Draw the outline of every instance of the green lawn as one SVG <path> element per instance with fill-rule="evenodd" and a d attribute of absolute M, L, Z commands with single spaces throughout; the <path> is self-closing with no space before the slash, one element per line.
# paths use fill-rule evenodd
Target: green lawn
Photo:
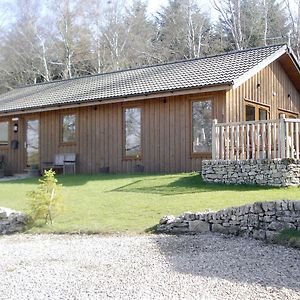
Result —
<path fill-rule="evenodd" d="M 263 201 L 281 199 L 300 199 L 300 188 L 265 188 L 254 186 L 236 186 L 204 184 L 197 173 L 192 174 L 156 175 L 94 175 L 58 176 L 59 182 L 63 184 L 63 194 L 66 206 L 65 212 L 54 220 L 53 226 L 45 226 L 38 228 L 33 228 L 31 232 L 142 232 L 158 223 L 159 219 L 166 214 L 178 215 L 186 211 L 194 211 L 217 210 L 225 207 L 236 206 L 257 201 Z M 26 200 L 26 192 L 36 188 L 37 178 L 18 181 L 0 182 L 0 206 L 26 211 L 27 207 Z"/>

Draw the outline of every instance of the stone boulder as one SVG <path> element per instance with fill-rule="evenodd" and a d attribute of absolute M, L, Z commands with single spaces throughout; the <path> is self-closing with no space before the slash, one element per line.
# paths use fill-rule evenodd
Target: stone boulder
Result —
<path fill-rule="evenodd" d="M 21 212 L 15 211 L 8 208 L 6 208 L 0 207 L 0 235 L 10 234 L 25 231 L 27 227 L 30 220 L 29 216 Z"/>

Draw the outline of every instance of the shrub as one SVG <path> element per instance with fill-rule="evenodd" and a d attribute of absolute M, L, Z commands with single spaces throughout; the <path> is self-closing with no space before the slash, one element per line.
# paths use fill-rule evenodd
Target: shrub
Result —
<path fill-rule="evenodd" d="M 52 223 L 54 217 L 62 211 L 63 207 L 62 203 L 63 201 L 60 191 L 61 191 L 61 186 L 55 177 L 55 172 L 51 169 L 43 173 L 43 179 L 39 179 L 39 184 L 37 190 L 28 192 L 27 196 L 29 201 L 30 214 L 34 222 L 38 220 L 44 220 L 45 224 Z"/>
<path fill-rule="evenodd" d="M 280 233 L 276 238 L 275 242 L 276 242 L 280 244 L 286 245 L 297 248 L 300 248 L 300 231 L 293 229 L 285 229 L 280 232 Z"/>

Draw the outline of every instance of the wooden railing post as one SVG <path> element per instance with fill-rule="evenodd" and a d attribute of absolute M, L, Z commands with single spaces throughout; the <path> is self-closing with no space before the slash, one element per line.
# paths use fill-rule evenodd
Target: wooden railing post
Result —
<path fill-rule="evenodd" d="M 299 159 L 299 124 L 297 121 L 295 124 L 295 135 L 296 141 L 295 139 L 296 146 L 296 150 L 295 148 L 296 154 L 296 159 Z"/>
<path fill-rule="evenodd" d="M 217 119 L 214 119 L 212 123 L 212 159 L 215 160 L 217 156 L 217 150 L 218 152 L 217 145 L 217 137 L 218 139 L 216 127 L 217 121 Z"/>
<path fill-rule="evenodd" d="M 286 144 L 286 129 L 285 114 L 281 114 L 280 117 L 280 130 L 279 135 L 280 153 L 280 158 L 286 158 L 287 155 L 286 154 L 287 145 Z"/>

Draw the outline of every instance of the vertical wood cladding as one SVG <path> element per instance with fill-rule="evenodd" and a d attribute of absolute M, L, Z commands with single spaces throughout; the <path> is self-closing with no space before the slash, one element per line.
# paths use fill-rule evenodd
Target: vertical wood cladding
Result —
<path fill-rule="evenodd" d="M 278 109 L 283 109 L 294 112 L 300 112 L 300 97 L 298 92 L 281 65 L 280 61 L 275 61 L 248 80 L 240 86 L 227 92 L 226 99 L 226 122 L 244 121 L 245 111 L 244 100 L 245 98 L 260 103 L 270 105 L 270 119 L 278 119 Z"/>
<path fill-rule="evenodd" d="M 109 167 L 110 172 L 133 172 L 136 165 L 144 165 L 144 172 L 155 173 L 153 172 L 166 173 L 181 172 L 199 170 L 201 166 L 201 160 L 209 157 L 191 157 L 191 102 L 200 99 L 213 99 L 213 117 L 223 122 L 225 95 L 224 91 L 214 93 L 205 93 L 194 95 L 176 96 L 122 103 L 106 104 L 53 111 L 42 112 L 38 114 L 19 115 L 19 130 L 17 138 L 20 142 L 19 149 L 13 150 L 8 147 L 0 149 L 0 153 L 4 153 L 11 163 L 10 170 L 14 173 L 23 172 L 26 166 L 24 145 L 25 139 L 25 120 L 29 118 L 40 118 L 40 161 L 53 161 L 55 154 L 60 153 L 73 152 L 77 154 L 78 172 L 83 173 L 98 173 L 100 168 Z M 142 157 L 137 160 L 123 158 L 123 106 L 138 106 L 142 107 Z M 61 144 L 60 119 L 63 114 L 77 114 L 77 143 Z"/>
<path fill-rule="evenodd" d="M 19 128 L 18 133 L 14 133 L 12 128 L 13 124 L 12 116 L 0 118 L 0 120 L 9 120 L 9 146 L 0 148 L 0 153 L 4 154 L 7 158 L 9 170 L 13 173 L 23 172 L 26 166 L 26 154 L 24 146 L 26 120 L 30 118 L 38 118 L 40 122 L 40 161 L 53 161 L 55 154 L 61 153 L 72 152 L 77 154 L 78 172 L 83 173 L 98 173 L 101 168 L 109 167 L 110 172 L 133 172 L 137 164 L 143 165 L 146 173 L 168 173 L 200 170 L 202 159 L 210 158 L 209 155 L 197 157 L 191 155 L 192 138 L 191 129 L 191 101 L 213 99 L 213 118 L 217 118 L 219 122 L 226 122 L 243 121 L 245 115 L 244 98 L 260 103 L 270 105 L 270 119 L 278 119 L 278 108 L 296 112 L 300 112 L 300 98 L 297 90 L 287 75 L 279 61 L 275 61 L 237 88 L 226 92 L 202 93 L 190 95 L 175 96 L 122 103 L 100 104 L 75 108 L 41 112 L 37 114 L 17 114 Z M 142 157 L 137 160 L 123 158 L 123 106 L 138 106 L 143 108 L 142 119 Z M 62 114 L 77 114 L 77 143 L 65 144 L 61 143 L 60 136 L 60 119 Z M 19 149 L 11 150 L 10 143 L 14 139 L 19 140 Z"/>

